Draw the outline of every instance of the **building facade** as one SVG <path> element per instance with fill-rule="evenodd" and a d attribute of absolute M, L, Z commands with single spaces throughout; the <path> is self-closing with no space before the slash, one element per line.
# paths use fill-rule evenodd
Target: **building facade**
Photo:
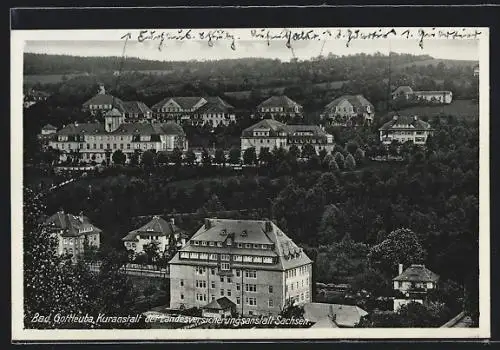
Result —
<path fill-rule="evenodd" d="M 270 150 L 277 148 L 289 149 L 291 145 L 296 145 L 301 150 L 306 144 L 310 144 L 318 154 L 322 149 L 328 152 L 332 152 L 335 146 L 333 136 L 326 133 L 323 129 L 318 126 L 312 125 L 287 125 L 272 119 L 265 119 L 242 131 L 241 140 L 241 151 L 243 152 L 249 148 L 255 148 L 257 154 L 259 154 L 262 148 L 266 148 Z"/>
<path fill-rule="evenodd" d="M 122 239 L 127 250 L 131 251 L 135 254 L 139 254 L 144 252 L 144 246 L 148 245 L 153 242 L 157 242 L 159 251 L 161 252 L 165 252 L 171 243 L 170 240 L 174 239 L 175 243 L 176 249 L 180 248 L 185 245 L 187 237 L 185 232 L 184 232 L 176 226 L 173 218 L 168 222 L 159 216 L 155 216 L 149 222 L 137 229 L 130 232 Z"/>
<path fill-rule="evenodd" d="M 47 219 L 44 223 L 44 227 L 54 234 L 57 239 L 57 251 L 59 255 L 67 254 L 71 255 L 74 262 L 80 259 L 85 250 L 85 247 L 90 247 L 99 248 L 100 244 L 100 236 L 102 230 L 93 225 L 88 218 L 81 213 L 77 216 L 72 214 L 64 213 L 64 211 L 59 211 Z"/>
<path fill-rule="evenodd" d="M 360 122 L 371 124 L 375 113 L 374 107 L 363 95 L 344 95 L 333 100 L 333 101 L 326 105 L 322 115 L 323 119 L 328 120 L 331 124 L 340 125 L 356 124 Z M 359 121 L 353 118 L 359 117 Z"/>
<path fill-rule="evenodd" d="M 436 274 L 428 269 L 423 265 L 414 264 L 403 270 L 403 265 L 399 263 L 398 276 L 393 279 L 393 290 L 399 292 L 401 296 L 395 298 L 393 308 L 395 312 L 402 306 L 412 302 L 423 304 L 429 291 L 434 290 L 438 287 L 439 275 Z"/>
<path fill-rule="evenodd" d="M 222 125 L 226 126 L 231 122 L 235 121 L 234 107 L 219 97 L 168 97 L 152 106 L 153 113 L 156 118 L 162 120 L 174 120 L 179 123 L 188 123 L 194 125 L 208 125 L 215 127 Z"/>
<path fill-rule="evenodd" d="M 302 116 L 303 111 L 303 107 L 299 104 L 288 97 L 284 95 L 278 96 L 272 96 L 267 99 L 257 106 L 257 113 L 261 115 L 271 115 L 272 117 L 279 116 L 288 116 L 286 115 L 295 116 Z"/>
<path fill-rule="evenodd" d="M 170 307 L 174 309 L 196 307 L 201 308 L 221 297 L 226 297 L 236 305 L 236 312 L 241 315 L 269 315 L 278 314 L 289 301 L 302 304 L 312 300 L 312 262 L 298 246 L 271 221 L 249 220 L 205 219 L 205 223 L 177 253 L 169 263 L 170 269 Z"/>
<path fill-rule="evenodd" d="M 394 141 L 398 141 L 400 144 L 409 141 L 417 145 L 425 145 L 429 136 L 434 132 L 429 123 L 419 119 L 417 116 L 401 116 L 395 115 L 392 120 L 384 124 L 379 130 L 380 141 L 384 144 L 390 144 Z"/>
<path fill-rule="evenodd" d="M 61 161 L 65 161 L 70 156 L 78 156 L 80 160 L 87 162 L 96 161 L 94 162 L 111 161 L 113 152 L 120 150 L 125 154 L 128 161 L 133 153 L 137 151 L 143 152 L 147 150 L 165 151 L 169 152 L 177 148 L 182 151 L 187 151 L 188 145 L 186 135 L 181 126 L 173 122 L 162 123 L 146 122 L 128 122 L 123 113 L 114 108 L 105 114 L 104 123 L 95 123 L 71 124 L 64 127 L 56 133 L 55 137 L 49 142 L 49 146 L 61 151 Z"/>
<path fill-rule="evenodd" d="M 393 99 L 398 99 L 402 98 L 406 100 L 413 100 L 416 102 L 421 101 L 425 101 L 430 103 L 449 104 L 453 101 L 453 93 L 450 91 L 414 91 L 411 87 L 407 86 L 399 86 L 392 94 Z"/>

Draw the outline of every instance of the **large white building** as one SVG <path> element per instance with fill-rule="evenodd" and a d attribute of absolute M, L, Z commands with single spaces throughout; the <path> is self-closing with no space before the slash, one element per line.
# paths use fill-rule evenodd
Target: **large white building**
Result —
<path fill-rule="evenodd" d="M 76 123 L 68 125 L 59 130 L 49 143 L 50 148 L 61 150 L 61 161 L 66 160 L 68 156 L 76 155 L 85 162 L 94 162 L 111 161 L 113 152 L 120 150 L 127 156 L 127 161 L 136 150 L 143 152 L 147 150 L 166 151 L 172 151 L 176 148 L 182 151 L 188 151 L 188 142 L 182 127 L 173 122 L 162 123 L 146 122 L 127 122 L 126 116 L 117 109 L 113 109 L 105 113 L 104 123 Z"/>
<path fill-rule="evenodd" d="M 399 86 L 392 94 L 392 99 L 397 99 L 402 98 L 408 100 L 412 99 L 417 102 L 418 101 L 425 101 L 435 103 L 450 104 L 453 99 L 453 93 L 450 91 L 414 91 L 411 87 L 407 86 Z"/>
<path fill-rule="evenodd" d="M 202 308 L 219 298 L 226 297 L 236 305 L 236 311 L 241 315 L 267 315 L 278 314 L 288 302 L 302 304 L 312 301 L 312 262 L 294 242 L 272 222 L 267 220 L 249 220 L 205 219 L 205 222 L 184 246 L 180 249 L 169 263 L 170 269 L 170 307 L 174 309 L 196 307 Z"/>
<path fill-rule="evenodd" d="M 375 111 L 373 104 L 368 101 L 364 96 L 359 94 L 357 95 L 344 95 L 335 99 L 325 106 L 322 116 L 325 119 L 336 125 L 344 125 L 362 123 L 372 123 Z M 360 117 L 362 120 L 355 120 L 356 117 Z"/>
<path fill-rule="evenodd" d="M 241 140 L 241 151 L 243 152 L 249 148 L 255 148 L 257 155 L 262 148 L 268 148 L 270 151 L 275 148 L 282 148 L 288 150 L 291 145 L 295 145 L 301 150 L 307 144 L 311 144 L 317 153 L 322 150 L 329 152 L 333 151 L 335 146 L 333 136 L 326 133 L 321 127 L 314 125 L 287 125 L 272 119 L 265 119 L 242 131 Z"/>
<path fill-rule="evenodd" d="M 404 143 L 408 141 L 412 142 L 417 145 L 424 145 L 427 141 L 428 136 L 432 134 L 433 130 L 429 123 L 419 119 L 417 116 L 404 116 L 394 115 L 392 120 L 384 124 L 379 130 L 380 141 L 384 144 L 390 144 L 394 141 L 398 141 L 400 143 Z"/>

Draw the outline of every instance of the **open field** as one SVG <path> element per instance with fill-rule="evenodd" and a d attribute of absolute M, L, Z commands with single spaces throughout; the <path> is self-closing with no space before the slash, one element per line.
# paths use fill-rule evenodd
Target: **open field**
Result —
<path fill-rule="evenodd" d="M 473 101 L 469 100 L 454 100 L 451 104 L 447 105 L 433 106 L 413 106 L 402 109 L 399 112 L 406 114 L 414 114 L 420 116 L 425 116 L 432 117 L 442 115 L 452 115 L 458 118 L 479 118 L 479 105 Z"/>
<path fill-rule="evenodd" d="M 58 83 L 62 81 L 67 78 L 68 80 L 74 78 L 78 76 L 85 75 L 84 73 L 79 73 L 75 74 L 58 74 L 36 75 L 24 75 L 23 78 L 24 79 L 23 84 L 26 85 L 33 85 L 37 83 L 44 84 L 49 84 Z"/>
<path fill-rule="evenodd" d="M 472 67 L 478 64 L 478 61 L 470 60 L 463 60 L 441 59 L 433 58 L 431 59 L 419 60 L 412 62 L 407 63 L 396 66 L 395 68 L 399 68 L 410 67 L 414 65 L 418 67 L 418 66 L 437 65 L 440 63 L 442 63 L 449 67 Z"/>

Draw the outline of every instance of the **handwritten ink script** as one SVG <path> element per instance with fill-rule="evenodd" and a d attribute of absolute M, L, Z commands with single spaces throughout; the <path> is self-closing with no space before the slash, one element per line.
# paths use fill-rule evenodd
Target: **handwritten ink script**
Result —
<path fill-rule="evenodd" d="M 238 40 L 264 40 L 269 46 L 273 42 L 282 42 L 287 48 L 292 48 L 294 42 L 300 41 L 325 40 L 342 40 L 348 48 L 357 41 L 366 40 L 401 39 L 414 40 L 423 50 L 425 39 L 478 39 L 482 32 L 474 28 L 447 29 L 431 28 L 389 28 L 379 29 L 353 28 L 331 29 L 262 29 L 251 29 L 248 36 L 243 37 L 234 33 L 230 30 L 221 29 L 213 30 L 202 30 L 184 29 L 168 31 L 142 30 L 135 32 L 128 32 L 121 36 L 121 40 L 136 40 L 140 42 L 155 42 L 159 51 L 167 46 L 167 41 L 205 41 L 209 47 L 213 47 L 216 42 L 228 42 L 232 50 L 236 50 L 236 44 Z"/>

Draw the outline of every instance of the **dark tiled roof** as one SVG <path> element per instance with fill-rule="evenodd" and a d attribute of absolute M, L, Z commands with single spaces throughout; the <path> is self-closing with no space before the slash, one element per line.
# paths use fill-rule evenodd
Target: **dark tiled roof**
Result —
<path fill-rule="evenodd" d="M 270 107 L 281 107 L 292 108 L 296 106 L 301 107 L 303 107 L 297 103 L 286 96 L 285 95 L 281 95 L 279 96 L 272 96 L 266 100 L 259 104 L 257 108 Z"/>
<path fill-rule="evenodd" d="M 393 279 L 395 281 L 400 281 L 423 282 L 435 282 L 439 279 L 439 275 L 436 274 L 428 269 L 423 265 L 416 265 L 414 264 L 409 267 L 401 274 Z"/>
<path fill-rule="evenodd" d="M 51 216 L 45 221 L 45 225 L 49 225 L 54 227 L 56 229 L 64 230 L 62 236 L 75 237 L 88 234 L 101 233 L 102 230 L 93 225 L 90 221 L 87 216 L 77 216 L 60 211 L 56 213 Z"/>
<path fill-rule="evenodd" d="M 219 97 L 207 97 L 207 103 L 206 103 L 195 111 L 199 114 L 206 113 L 226 113 L 234 109 L 234 107 L 223 100 Z"/>
<path fill-rule="evenodd" d="M 414 131 L 421 130 L 423 131 L 428 130 L 432 130 L 430 124 L 424 121 L 419 119 L 415 116 L 401 116 L 395 115 L 392 120 L 384 124 L 379 130 L 416 130 Z"/>
<path fill-rule="evenodd" d="M 314 322 L 318 322 L 328 317 L 332 314 L 335 315 L 335 323 L 341 327 L 354 327 L 360 320 L 364 316 L 368 314 L 365 310 L 353 305 L 334 304 L 322 303 L 306 303 L 304 306 L 304 319 Z"/>
<path fill-rule="evenodd" d="M 54 126 L 50 124 L 45 124 L 47 125 L 43 126 L 42 130 L 56 130 L 58 129 Z"/>
<path fill-rule="evenodd" d="M 185 135 L 185 133 L 181 126 L 172 121 L 164 123 L 122 123 L 115 131 L 111 132 L 106 131 L 103 123 L 94 123 L 72 124 L 67 125 L 56 134 L 60 135 L 78 135 L 82 134 L 91 135 L 158 135 L 162 134 L 173 135 Z"/>
<path fill-rule="evenodd" d="M 120 112 L 117 108 L 113 108 L 113 109 L 105 113 L 105 116 L 112 117 L 121 117 L 123 116 L 122 112 Z"/>
<path fill-rule="evenodd" d="M 125 111 L 125 113 L 134 114 L 144 114 L 151 113 L 151 110 L 147 105 L 140 101 L 126 101 L 124 102 L 123 103 L 123 107 Z"/>
<path fill-rule="evenodd" d="M 179 228 L 170 222 L 168 222 L 162 218 L 158 216 L 154 216 L 152 220 L 147 223 L 139 228 L 130 232 L 121 240 L 136 240 L 137 235 L 160 236 L 169 236 L 173 234 L 177 234 L 181 232 Z"/>
<path fill-rule="evenodd" d="M 180 106 L 184 110 L 193 108 L 202 98 L 203 97 L 186 97 L 182 96 L 180 97 L 169 97 L 165 98 L 159 102 L 152 106 L 152 109 L 161 109 L 168 101 L 172 100 Z"/>
<path fill-rule="evenodd" d="M 265 256 L 271 252 L 276 256 L 279 257 L 278 264 L 270 265 L 266 265 L 266 269 L 287 270 L 291 268 L 302 266 L 312 262 L 303 251 L 282 231 L 271 221 L 257 220 L 208 219 L 205 220 L 209 223 L 209 227 L 202 225 L 193 236 L 185 247 L 180 250 L 180 252 L 189 251 L 197 251 L 202 252 L 206 251 L 207 246 L 195 246 L 190 243 L 194 240 L 205 241 L 224 242 L 227 238 L 228 234 L 234 233 L 234 240 L 233 247 L 238 243 L 263 244 L 269 244 L 274 245 L 274 250 L 255 250 L 256 255 Z M 226 247 L 212 247 L 214 253 L 228 253 L 231 249 L 231 253 L 238 254 L 239 249 Z M 172 264 L 182 264 L 177 253 L 170 262 Z M 189 262 L 196 263 L 196 259 Z"/>
<path fill-rule="evenodd" d="M 357 94 L 359 95 L 344 95 L 335 99 L 326 106 L 325 109 L 330 109 L 334 108 L 344 101 L 347 100 L 356 110 L 364 108 L 366 111 L 366 107 L 370 106 L 373 110 L 373 105 L 362 95 Z"/>
<path fill-rule="evenodd" d="M 226 297 L 221 297 L 221 298 L 211 301 L 210 303 L 203 307 L 203 309 L 218 310 L 225 310 L 233 308 L 237 305 L 236 304 Z"/>
<path fill-rule="evenodd" d="M 392 93 L 394 94 L 398 94 L 402 93 L 411 94 L 413 91 L 411 87 L 409 86 L 400 86 Z"/>
<path fill-rule="evenodd" d="M 108 104 L 118 106 L 122 106 L 123 102 L 123 101 L 118 98 L 108 94 L 103 94 L 99 93 L 87 101 L 83 104 L 84 107 L 88 107 L 90 105 L 104 105 Z"/>

